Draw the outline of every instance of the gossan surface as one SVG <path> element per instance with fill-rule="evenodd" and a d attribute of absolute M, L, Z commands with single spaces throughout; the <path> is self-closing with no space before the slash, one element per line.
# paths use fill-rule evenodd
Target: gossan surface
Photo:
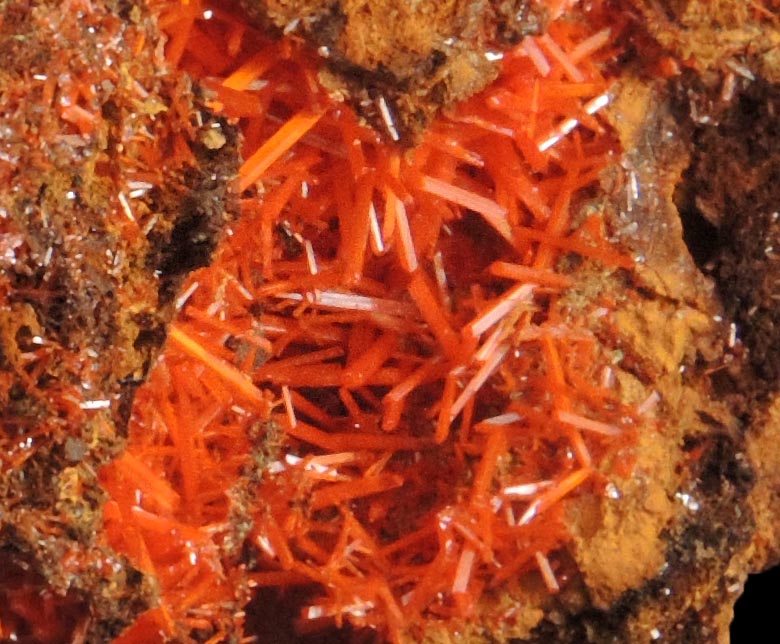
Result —
<path fill-rule="evenodd" d="M 474 0 L 468 3 L 448 2 L 397 2 L 393 0 L 373 0 L 369 2 L 299 2 L 295 0 L 245 0 L 239 3 L 254 24 L 268 25 L 285 35 L 303 39 L 321 55 L 319 79 L 328 90 L 354 107 L 359 114 L 391 139 L 410 145 L 438 112 L 472 95 L 494 80 L 499 69 L 500 51 L 519 42 L 525 35 L 536 35 L 544 29 L 548 11 L 557 12 L 556 6 L 543 0 Z"/>
<path fill-rule="evenodd" d="M 151 15 L 134 6 L 131 19 L 109 2 L 3 0 L 0 11 L 0 640 L 24 642 L 108 641 L 154 598 L 141 576 L 106 544 L 101 530 L 104 495 L 96 472 L 122 450 L 133 395 L 162 343 L 173 309 L 168 299 L 183 272 L 207 262 L 229 206 L 229 181 L 237 169 L 236 150 L 227 136 L 218 151 L 199 143 L 202 135 L 222 131 L 193 93 L 190 81 L 167 66 L 160 49 L 147 46 L 157 34 Z"/>
<path fill-rule="evenodd" d="M 238 123 L 244 135 L 241 219 L 228 233 L 211 267 L 194 272 L 182 289 L 167 348 L 136 397 L 126 453 L 100 472 L 111 499 L 104 508 L 105 528 L 111 545 L 159 585 L 159 603 L 114 641 L 124 644 L 172 639 L 221 642 L 240 629 L 253 588 L 275 588 L 301 598 L 295 626 L 303 634 L 334 625 L 372 629 L 390 641 L 418 641 L 429 628 L 465 620 L 479 621 L 500 636 L 504 626 L 491 598 L 513 593 L 529 573 L 556 593 L 568 574 L 555 553 L 567 544 L 561 501 L 584 490 L 602 494 L 608 473 L 627 475 L 640 414 L 622 404 L 609 374 L 610 357 L 595 336 L 593 319 L 608 329 L 611 301 L 602 295 L 576 309 L 569 304 L 583 263 L 607 272 L 632 267 L 631 260 L 607 242 L 600 214 L 581 210 L 617 147 L 597 112 L 609 102 L 604 62 L 612 59 L 615 33 L 596 2 L 587 13 L 563 13 L 557 2 L 547 32 L 505 53 L 501 75 L 491 87 L 435 121 L 415 150 L 396 148 L 359 123 L 350 109 L 329 99 L 317 83 L 315 58 L 292 40 L 269 41 L 229 5 L 194 2 L 157 4 L 170 62 L 193 75 L 211 92 L 209 107 Z"/>

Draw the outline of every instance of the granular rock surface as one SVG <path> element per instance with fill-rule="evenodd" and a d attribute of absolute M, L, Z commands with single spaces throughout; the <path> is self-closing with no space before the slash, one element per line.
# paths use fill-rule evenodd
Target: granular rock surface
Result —
<path fill-rule="evenodd" d="M 56 2 L 31 3 L 21 0 L 0 2 L 0 462 L 0 640 L 39 642 L 72 641 L 106 641 L 151 600 L 155 590 L 99 537 L 104 494 L 97 482 L 97 468 L 121 451 L 132 399 L 165 337 L 177 285 L 185 272 L 207 261 L 232 208 L 228 185 L 237 165 L 231 129 L 207 114 L 195 86 L 168 73 L 165 62 L 144 44 L 159 37 L 147 11 L 124 3 Z M 26 627 L 39 604 L 51 601 L 58 607 L 43 625 Z M 215 131 L 224 133 L 218 150 L 203 143 L 203 136 Z"/>
<path fill-rule="evenodd" d="M 780 561 L 779 318 L 777 291 L 780 102 L 776 3 L 611 1 L 571 8 L 565 2 L 244 1 L 246 25 L 234 3 L 214 3 L 217 17 L 232 27 L 226 51 L 252 31 L 275 57 L 266 68 L 316 64 L 320 87 L 294 87 L 282 68 L 277 96 L 263 103 L 266 79 L 220 78 L 223 52 L 203 49 L 213 4 L 0 0 L 0 612 L 0 638 L 32 643 L 184 641 L 214 644 L 248 635 L 306 642 L 308 637 L 431 642 L 620 642 L 727 643 L 732 608 L 748 574 Z M 509 131 L 542 91 L 560 92 L 561 114 L 547 137 Z M 457 105 L 498 77 L 505 84 L 485 101 L 505 119 L 463 117 Z M 190 441 L 210 457 L 184 464 L 176 437 L 154 438 L 173 427 L 236 438 Z M 498 340 L 479 346 L 501 369 L 459 362 L 470 333 L 485 326 Z M 490 157 L 517 160 L 512 177 L 529 177 L 510 226 L 505 203 L 508 179 Z M 260 251 L 250 226 L 232 228 L 211 273 L 187 273 L 206 265 L 238 207 L 237 183 L 245 222 L 257 216 Z M 516 104 L 498 60 L 510 50 L 507 66 L 527 64 L 529 101 Z M 445 123 L 417 168 L 412 148 L 443 107 Z M 225 492 L 193 489 L 195 475 L 222 480 L 237 471 Z M 168 60 L 187 61 L 191 76 L 170 70 L 155 16 L 169 33 Z M 168 352 L 131 408 L 169 332 L 179 353 Z M 217 401 L 194 423 L 195 391 L 200 386 Z M 555 473 L 555 480 L 512 480 L 524 468 Z M 574 360 L 584 345 L 601 362 L 584 372 Z M 586 55 L 602 50 L 610 91 L 600 70 Z M 525 293 L 509 274 L 544 282 Z M 242 164 L 238 130 L 256 150 Z M 222 315 L 230 296 L 249 317 Z M 434 527 L 403 532 L 428 511 Z M 333 134 L 360 132 L 346 150 Z M 210 605 L 210 583 L 230 599 Z M 397 581 L 403 566 L 428 574 Z M 563 47 L 593 76 L 587 84 Z M 582 10 L 589 32 L 564 12 Z M 443 414 L 469 393 L 477 402 Z M 544 30 L 563 15 L 554 42 Z M 552 210 L 570 217 L 554 231 Z M 420 542 L 409 561 L 393 556 Z M 327 216 L 329 199 L 341 200 L 336 215 Z M 517 573 L 498 582 L 507 561 Z M 506 530 L 485 538 L 486 523 Z M 250 417 L 248 399 L 266 414 Z M 268 120 L 250 124 L 270 104 Z"/>

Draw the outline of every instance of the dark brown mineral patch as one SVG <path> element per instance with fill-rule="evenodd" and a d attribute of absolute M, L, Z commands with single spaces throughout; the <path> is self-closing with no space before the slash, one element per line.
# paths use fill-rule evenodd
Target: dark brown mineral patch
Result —
<path fill-rule="evenodd" d="M 780 86 L 759 78 L 731 78 L 726 74 L 712 91 L 699 80 L 685 80 L 684 111 L 693 128 L 691 163 L 678 192 L 682 213 L 693 233 L 690 240 L 704 271 L 715 278 L 728 315 L 735 323 L 735 339 L 741 339 L 748 350 L 752 374 L 746 374 L 742 386 L 752 388 L 762 397 L 776 390 L 780 375 L 780 152 L 776 143 L 780 134 Z M 725 82 L 733 84 L 733 89 L 722 89 Z"/>

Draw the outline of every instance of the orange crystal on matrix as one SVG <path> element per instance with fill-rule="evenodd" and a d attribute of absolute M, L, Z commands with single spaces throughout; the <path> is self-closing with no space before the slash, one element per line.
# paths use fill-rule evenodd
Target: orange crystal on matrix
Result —
<path fill-rule="evenodd" d="M 241 170 L 242 218 L 229 232 L 212 266 L 192 275 L 182 292 L 166 351 L 137 396 L 126 453 L 101 473 L 111 499 L 105 507 L 105 528 L 112 546 L 157 583 L 160 604 L 118 637 L 120 643 L 183 640 L 221 642 L 240 631 L 252 590 L 266 587 L 300 600 L 294 626 L 300 634 L 348 624 L 390 641 L 417 641 L 428 628 L 474 618 L 501 630 L 487 598 L 512 591 L 528 573 L 538 574 L 553 593 L 566 579 L 555 553 L 567 543 L 560 500 L 583 490 L 603 490 L 605 472 L 626 468 L 638 414 L 621 403 L 609 379 L 609 358 L 584 319 L 588 314 L 609 321 L 608 305 L 594 313 L 569 304 L 582 272 L 558 270 L 576 256 L 606 272 L 631 267 L 631 260 L 607 242 L 599 214 L 581 215 L 617 145 L 597 114 L 609 101 L 603 64 L 614 56 L 614 32 L 599 1 L 574 15 L 561 14 L 565 1 L 550 2 L 553 19 L 545 35 L 527 38 L 503 57 L 501 76 L 491 87 L 437 120 L 414 150 L 400 150 L 360 123 L 350 108 L 329 98 L 317 82 L 316 57 L 291 38 L 272 41 L 245 21 L 233 5 L 193 1 L 158 3 L 159 23 L 168 36 L 167 56 L 212 92 L 211 108 L 237 122 L 244 136 L 244 164 Z M 265 642 L 262 623 L 255 639 Z"/>

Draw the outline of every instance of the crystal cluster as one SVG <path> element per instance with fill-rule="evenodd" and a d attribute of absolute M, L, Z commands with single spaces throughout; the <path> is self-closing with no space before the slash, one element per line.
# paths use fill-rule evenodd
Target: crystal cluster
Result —
<path fill-rule="evenodd" d="M 610 99 L 604 64 L 613 59 L 615 34 L 598 2 L 584 15 L 558 12 L 545 34 L 527 38 L 503 55 L 501 75 L 491 87 L 436 119 L 415 149 L 401 149 L 360 123 L 351 109 L 329 97 L 317 82 L 317 57 L 292 39 L 271 40 L 228 4 L 162 3 L 159 22 L 168 35 L 167 58 L 204 84 L 210 109 L 238 124 L 244 137 L 240 174 L 241 218 L 229 231 L 211 266 L 193 273 L 181 290 L 166 350 L 136 398 L 126 452 L 100 473 L 110 497 L 103 514 L 110 544 L 159 585 L 160 602 L 116 641 L 124 643 L 207 634 L 208 642 L 220 642 L 241 625 L 246 602 L 255 588 L 300 589 L 296 628 L 303 633 L 346 624 L 371 630 L 392 641 L 417 641 L 427 631 L 473 620 L 500 634 L 513 628 L 499 597 L 510 597 L 531 577 L 555 594 L 566 581 L 566 567 L 555 555 L 567 542 L 562 500 L 585 489 L 600 495 L 606 488 L 606 473 L 630 473 L 631 447 L 642 414 L 622 402 L 610 367 L 612 356 L 596 333 L 610 328 L 612 300 L 589 275 L 630 268 L 634 262 L 606 239 L 604 220 L 587 204 L 617 146 L 598 114 Z"/>

